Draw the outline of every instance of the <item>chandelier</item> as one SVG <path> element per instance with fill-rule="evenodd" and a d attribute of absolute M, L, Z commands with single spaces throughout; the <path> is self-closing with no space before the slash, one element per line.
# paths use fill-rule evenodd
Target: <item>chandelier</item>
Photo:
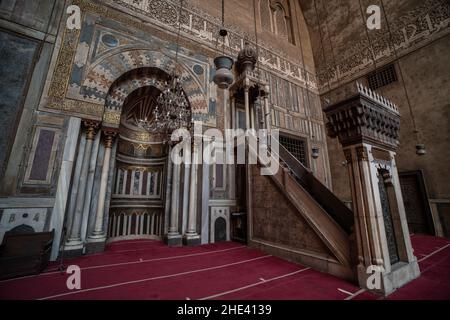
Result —
<path fill-rule="evenodd" d="M 149 132 L 164 135 L 169 135 L 175 130 L 181 128 L 191 129 L 192 123 L 192 117 L 189 103 L 181 85 L 180 77 L 174 72 L 170 80 L 166 82 L 163 90 L 157 99 L 156 104 L 152 112 L 152 119 L 137 119 L 137 126 Z M 175 63 L 175 69 L 178 64 L 179 48 L 181 25 L 180 20 L 183 8 L 183 0 L 180 0 L 180 9 L 177 23 L 178 27 L 177 44 Z"/>
<path fill-rule="evenodd" d="M 170 81 L 166 83 L 165 87 L 157 99 L 156 104 L 152 112 L 152 119 L 144 118 L 146 119 L 137 119 L 137 126 L 151 133 L 164 134 L 169 134 L 175 130 L 181 128 L 185 128 L 189 129 L 192 123 L 191 114 L 188 101 L 182 87 L 178 76 L 174 75 Z"/>

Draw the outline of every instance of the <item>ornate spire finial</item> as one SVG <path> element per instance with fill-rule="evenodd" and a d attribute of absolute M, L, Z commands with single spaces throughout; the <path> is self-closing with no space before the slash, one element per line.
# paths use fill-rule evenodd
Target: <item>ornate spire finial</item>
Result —
<path fill-rule="evenodd" d="M 245 40 L 244 47 L 239 53 L 238 58 L 238 68 L 240 73 L 243 73 L 247 71 L 253 71 L 257 62 L 258 56 L 255 50 L 252 48 L 247 40 Z"/>

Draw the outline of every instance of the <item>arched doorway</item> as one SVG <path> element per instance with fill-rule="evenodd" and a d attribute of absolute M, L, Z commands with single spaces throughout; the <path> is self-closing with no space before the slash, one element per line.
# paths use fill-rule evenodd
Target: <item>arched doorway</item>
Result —
<path fill-rule="evenodd" d="M 109 214 L 108 237 L 110 241 L 141 238 L 161 240 L 165 234 L 167 189 L 168 161 L 169 152 L 163 136 L 148 132 L 139 125 L 139 121 L 144 119 L 151 120 L 164 83 L 170 80 L 170 76 L 162 70 L 154 68 L 134 69 L 118 79 L 111 89 L 110 98 L 107 102 L 107 106 L 114 107 L 118 101 L 124 100 L 121 110 L 120 124 L 118 128 L 118 141 L 116 156 L 115 176 L 111 189 L 111 202 Z M 137 87 L 124 99 L 123 95 Z"/>
<path fill-rule="evenodd" d="M 198 189 L 190 188 L 191 181 L 199 175 L 198 166 L 177 166 L 169 162 L 168 147 L 162 144 L 162 139 L 156 135 L 147 132 L 134 123 L 132 114 L 142 116 L 146 113 L 151 116 L 151 105 L 166 86 L 166 82 L 171 80 L 169 74 L 176 73 L 183 91 L 187 99 L 187 106 L 191 113 L 193 119 L 202 118 L 207 107 L 207 102 L 203 87 L 198 78 L 194 76 L 189 67 L 183 64 L 175 64 L 171 58 L 159 52 L 144 50 L 133 50 L 107 57 L 100 65 L 96 64 L 87 74 L 83 89 L 87 92 L 95 91 L 105 105 L 101 125 L 102 144 L 105 150 L 99 190 L 99 203 L 95 215 L 95 230 L 90 237 L 92 242 L 123 240 L 129 238 L 164 238 L 169 245 L 181 245 L 182 240 L 186 240 L 189 245 L 193 245 L 200 241 L 197 222 L 197 212 L 200 208 L 197 204 Z M 157 165 L 164 166 L 158 177 L 160 193 L 150 199 L 148 194 L 142 194 L 135 198 L 135 190 L 143 191 L 145 178 L 149 182 L 152 178 L 149 174 L 155 170 L 150 167 Z M 86 121 L 86 130 L 89 134 L 91 145 L 99 124 Z M 127 165 L 135 165 L 134 171 L 118 170 L 125 161 Z M 125 175 L 135 180 L 120 180 Z M 116 190 L 122 190 L 123 194 L 116 194 Z M 149 151 L 159 148 L 159 152 Z M 147 209 L 147 219 L 143 209 Z M 83 156 L 83 169 L 86 162 Z M 193 144 L 191 148 L 200 149 Z M 159 213 L 153 215 L 156 208 Z M 133 209 L 140 209 L 139 214 Z M 133 213 L 138 217 L 133 220 Z M 149 185 L 145 191 L 151 190 Z"/>

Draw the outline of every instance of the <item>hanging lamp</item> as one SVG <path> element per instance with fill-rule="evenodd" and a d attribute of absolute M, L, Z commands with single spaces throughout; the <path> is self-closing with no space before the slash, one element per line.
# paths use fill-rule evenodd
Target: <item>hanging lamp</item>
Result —
<path fill-rule="evenodd" d="M 225 42 L 227 35 L 228 37 L 228 32 L 225 27 L 225 0 L 222 0 L 222 25 L 219 31 L 219 37 L 222 37 L 222 44 L 223 48 L 222 55 L 215 58 L 214 61 L 216 72 L 213 78 L 214 83 L 221 89 L 228 89 L 234 81 L 234 76 L 231 70 L 232 70 L 234 64 L 234 60 L 229 56 L 225 55 Z"/>

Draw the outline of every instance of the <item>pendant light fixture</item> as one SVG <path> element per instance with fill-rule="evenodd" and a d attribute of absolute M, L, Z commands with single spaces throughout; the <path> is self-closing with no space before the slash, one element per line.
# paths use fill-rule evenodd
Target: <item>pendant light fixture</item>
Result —
<path fill-rule="evenodd" d="M 223 38 L 222 43 L 223 48 L 222 55 L 215 58 L 214 62 L 216 70 L 215 76 L 213 78 L 214 83 L 221 89 L 228 89 L 234 81 L 234 76 L 231 70 L 232 70 L 234 64 L 234 60 L 229 56 L 225 55 L 225 45 L 226 37 L 228 36 L 228 32 L 225 27 L 225 0 L 222 0 L 222 25 L 219 31 L 219 37 Z"/>
<path fill-rule="evenodd" d="M 152 113 L 153 117 L 152 119 L 139 119 L 137 122 L 138 127 L 152 133 L 167 135 L 172 133 L 175 129 L 183 128 L 190 129 L 192 125 L 192 116 L 188 100 L 182 88 L 180 78 L 176 71 L 178 63 L 180 44 L 181 22 L 181 17 L 183 9 L 183 0 L 181 0 L 177 24 L 178 28 L 177 41 L 177 45 L 174 70 L 170 80 L 166 82 L 165 87 L 157 99 L 157 103 Z"/>

